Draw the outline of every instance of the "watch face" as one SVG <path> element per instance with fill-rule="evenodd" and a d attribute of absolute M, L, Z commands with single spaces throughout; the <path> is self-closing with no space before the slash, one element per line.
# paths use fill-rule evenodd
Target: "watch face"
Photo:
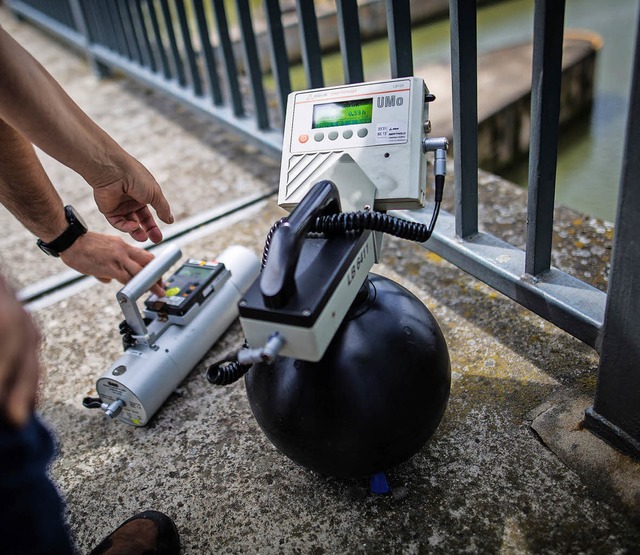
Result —
<path fill-rule="evenodd" d="M 88 228 L 84 220 L 75 210 L 70 204 L 65 207 L 65 214 L 70 225 L 74 225 L 74 223 L 79 224 L 85 230 L 89 229 Z"/>

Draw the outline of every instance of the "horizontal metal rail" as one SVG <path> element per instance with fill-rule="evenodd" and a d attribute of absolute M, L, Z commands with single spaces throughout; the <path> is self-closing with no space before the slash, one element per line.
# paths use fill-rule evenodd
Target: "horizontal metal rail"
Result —
<path fill-rule="evenodd" d="M 207 98 L 196 95 L 193 91 L 184 88 L 174 81 L 168 81 L 156 74 L 147 71 L 143 71 L 134 63 L 123 59 L 112 52 L 100 46 L 91 46 L 91 52 L 95 59 L 106 65 L 116 68 L 134 79 L 166 94 L 206 115 L 210 116 L 213 120 L 230 130 L 243 136 L 248 142 L 277 157 L 281 154 L 282 134 L 282 129 L 260 129 L 254 120 L 248 117 L 236 114 L 233 106 L 214 106 Z"/>
<path fill-rule="evenodd" d="M 606 294 L 599 290 L 553 267 L 536 277 L 524 273 L 526 252 L 487 233 L 478 232 L 462 240 L 456 233 L 456 217 L 441 209 L 436 228 L 425 247 L 475 277 L 589 345 L 597 349 L 604 316 Z M 425 224 L 431 216 L 431 207 L 420 211 L 399 211 L 393 213 L 404 219 Z"/>

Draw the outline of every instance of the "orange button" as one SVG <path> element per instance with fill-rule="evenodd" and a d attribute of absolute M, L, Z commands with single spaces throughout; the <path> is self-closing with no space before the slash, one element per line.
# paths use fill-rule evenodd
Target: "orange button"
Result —
<path fill-rule="evenodd" d="M 299 136 L 299 142 L 304 144 L 304 143 L 308 142 L 309 138 L 310 137 L 306 134 L 303 134 Z"/>

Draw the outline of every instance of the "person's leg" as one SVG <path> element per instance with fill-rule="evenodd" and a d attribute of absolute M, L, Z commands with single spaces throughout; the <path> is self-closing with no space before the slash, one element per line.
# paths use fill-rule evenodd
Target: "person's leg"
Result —
<path fill-rule="evenodd" d="M 52 437 L 35 416 L 26 426 L 16 429 L 0 417 L 0 544 L 2 553 L 22 555 L 53 553 L 64 555 L 74 553 L 64 519 L 64 505 L 55 487 L 47 476 L 47 468 L 54 454 L 54 443 Z"/>
<path fill-rule="evenodd" d="M 64 505 L 55 487 L 47 475 L 47 468 L 54 454 L 54 442 L 52 436 L 35 416 L 24 428 L 15 429 L 0 416 L 0 552 L 4 555 L 72 555 L 74 551 L 64 519 Z M 146 511 L 129 519 L 92 550 L 93 555 L 107 555 L 155 553 L 159 555 L 177 555 L 180 551 L 179 535 L 174 523 L 169 517 L 157 511 Z"/>

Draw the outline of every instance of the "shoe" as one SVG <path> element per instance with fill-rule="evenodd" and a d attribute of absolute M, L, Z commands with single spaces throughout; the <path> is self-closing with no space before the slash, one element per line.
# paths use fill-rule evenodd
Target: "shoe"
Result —
<path fill-rule="evenodd" d="M 158 511 L 150 510 L 141 513 L 127 520 L 91 551 L 90 555 L 179 555 L 180 551 L 179 535 L 176 526 L 168 516 Z"/>

